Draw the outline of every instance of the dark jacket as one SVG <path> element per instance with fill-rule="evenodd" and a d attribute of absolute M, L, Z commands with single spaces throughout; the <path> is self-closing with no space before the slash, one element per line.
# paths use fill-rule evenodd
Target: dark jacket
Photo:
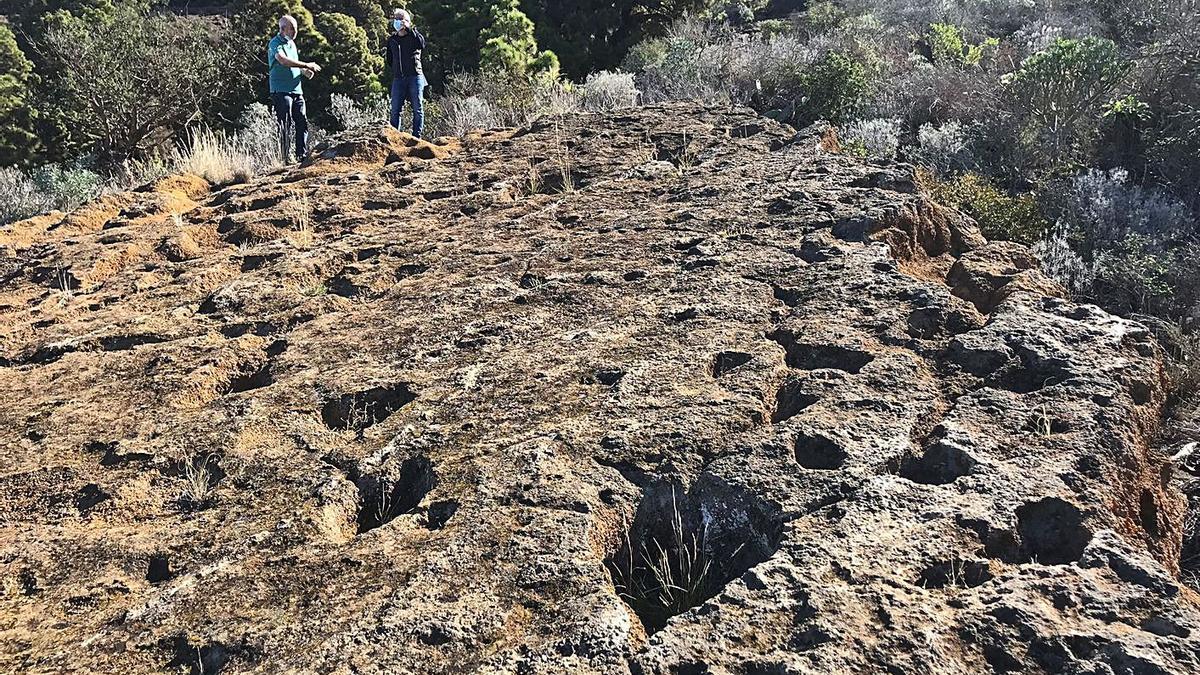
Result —
<path fill-rule="evenodd" d="M 423 76 L 421 61 L 421 53 L 425 46 L 425 38 L 416 28 L 409 28 L 403 36 L 394 33 L 388 37 L 385 57 L 387 65 L 392 72 L 394 78 L 413 76 Z"/>

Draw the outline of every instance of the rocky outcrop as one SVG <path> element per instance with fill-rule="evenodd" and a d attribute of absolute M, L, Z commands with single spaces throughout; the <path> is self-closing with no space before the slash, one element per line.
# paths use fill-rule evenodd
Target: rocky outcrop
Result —
<path fill-rule="evenodd" d="M 1172 464 L 1151 446 L 1164 406 L 1164 375 L 1156 343 L 1142 326 L 1066 300 L 1021 247 L 983 241 L 971 220 L 927 200 L 904 165 L 871 165 L 835 152 L 829 135 L 795 132 L 746 111 L 675 105 L 556 119 L 431 145 L 389 132 L 346 136 L 320 150 L 309 164 L 208 193 L 188 178 L 0 231 L 0 671 L 435 672 L 1200 673 L 1198 597 L 1177 579 L 1185 501 L 1171 485 Z"/>

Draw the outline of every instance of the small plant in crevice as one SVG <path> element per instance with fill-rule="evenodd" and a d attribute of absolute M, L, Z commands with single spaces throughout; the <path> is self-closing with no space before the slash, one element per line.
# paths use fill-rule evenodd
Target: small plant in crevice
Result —
<path fill-rule="evenodd" d="M 416 395 L 406 382 L 393 385 L 375 387 L 367 390 L 345 394 L 326 400 L 321 409 L 321 418 L 328 428 L 335 431 L 351 431 L 360 437 L 366 429 L 385 420 L 391 415 L 415 399 Z"/>
<path fill-rule="evenodd" d="M 286 217 L 292 229 L 291 238 L 294 244 L 301 249 L 308 249 L 313 245 L 312 207 L 307 193 L 299 192 L 291 192 L 288 197 L 283 209 Z"/>
<path fill-rule="evenodd" d="M 184 484 L 180 497 L 180 503 L 185 507 L 198 510 L 211 506 L 214 500 L 214 490 L 218 482 L 225 476 L 220 467 L 221 456 L 214 454 L 209 454 L 181 462 L 181 473 L 184 480 Z"/>
<path fill-rule="evenodd" d="M 531 196 L 538 194 L 543 190 L 543 180 L 537 163 L 531 158 L 527 158 L 527 176 L 525 185 L 526 193 Z"/>
<path fill-rule="evenodd" d="M 605 561 L 617 592 L 638 617 L 649 634 L 661 630 L 670 618 L 700 605 L 720 592 L 725 585 L 771 555 L 777 547 L 780 534 L 778 522 L 744 513 L 734 518 L 742 524 L 735 531 L 719 534 L 712 529 L 710 510 L 728 508 L 723 504 L 699 504 L 700 498 L 690 494 L 680 496 L 672 485 L 668 496 L 660 491 L 654 491 L 644 499 L 634 523 L 627 527 L 621 548 Z"/>
<path fill-rule="evenodd" d="M 635 546 L 626 531 L 622 557 L 611 562 L 610 567 L 618 593 L 643 617 L 644 622 L 653 626 L 665 623 L 668 618 L 699 604 L 710 595 L 712 560 L 707 557 L 704 550 L 705 530 L 685 530 L 673 489 L 669 539 L 660 542 L 655 535 Z"/>
<path fill-rule="evenodd" d="M 569 145 L 564 141 L 560 122 L 556 121 L 554 125 L 554 132 L 556 152 L 555 161 L 558 167 L 560 181 L 558 187 L 561 193 L 568 194 L 574 192 L 576 186 L 574 181 L 573 162 Z"/>
<path fill-rule="evenodd" d="M 57 286 L 56 290 L 58 291 L 60 304 L 68 304 L 74 297 L 74 288 L 71 275 L 65 268 L 60 266 L 56 268 L 56 278 Z"/>
<path fill-rule="evenodd" d="M 432 490 L 436 482 L 436 475 L 431 461 L 426 456 L 418 455 L 405 460 L 395 475 L 381 475 L 363 476 L 356 481 L 360 494 L 360 501 L 357 532 L 361 534 L 377 528 L 392 521 L 399 516 L 416 512 L 425 496 Z M 442 525 L 454 514 L 452 509 L 449 513 L 439 513 Z"/>

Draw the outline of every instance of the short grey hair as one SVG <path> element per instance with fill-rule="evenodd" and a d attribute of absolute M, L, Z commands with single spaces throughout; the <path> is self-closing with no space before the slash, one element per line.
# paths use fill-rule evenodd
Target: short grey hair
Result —
<path fill-rule="evenodd" d="M 295 17 L 289 14 L 281 16 L 278 23 L 281 28 L 284 24 L 289 24 L 294 26 L 298 26 L 298 23 Z"/>
<path fill-rule="evenodd" d="M 393 8 L 393 15 L 400 14 L 405 20 L 411 20 L 411 14 L 408 10 L 401 8 Z"/>

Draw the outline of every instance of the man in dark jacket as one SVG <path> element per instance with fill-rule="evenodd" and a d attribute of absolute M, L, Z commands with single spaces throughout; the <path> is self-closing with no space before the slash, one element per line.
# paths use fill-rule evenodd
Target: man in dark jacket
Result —
<path fill-rule="evenodd" d="M 390 123 L 392 127 L 399 129 L 401 112 L 405 101 L 409 102 L 412 108 L 413 119 L 412 134 L 417 137 L 421 136 L 423 124 L 423 112 L 422 95 L 426 82 L 422 71 L 421 54 L 425 46 L 425 37 L 413 27 L 410 13 L 402 9 L 395 9 L 392 24 L 394 31 L 388 38 L 386 49 L 386 62 L 392 73 Z"/>

